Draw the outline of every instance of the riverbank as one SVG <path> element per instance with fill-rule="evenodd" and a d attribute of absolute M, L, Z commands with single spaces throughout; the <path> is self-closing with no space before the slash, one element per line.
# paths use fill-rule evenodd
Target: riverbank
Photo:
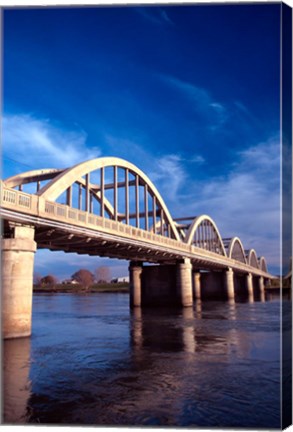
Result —
<path fill-rule="evenodd" d="M 53 286 L 46 285 L 42 286 L 33 286 L 33 293 L 129 293 L 129 283 L 106 283 L 104 284 L 95 284 L 88 288 L 87 289 L 80 285 L 76 284 L 77 285 L 71 284 L 57 284 Z"/>

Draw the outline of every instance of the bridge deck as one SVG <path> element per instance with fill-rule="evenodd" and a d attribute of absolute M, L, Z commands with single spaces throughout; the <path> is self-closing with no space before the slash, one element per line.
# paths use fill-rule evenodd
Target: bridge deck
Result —
<path fill-rule="evenodd" d="M 182 258 L 190 258 L 194 268 L 211 269 L 231 268 L 240 273 L 249 273 L 271 279 L 273 276 L 262 270 L 223 255 L 161 235 L 135 227 L 62 204 L 46 200 L 41 196 L 25 193 L 8 187 L 1 181 L 1 215 L 4 221 L 13 221 L 17 223 L 29 224 L 35 226 L 35 237 L 38 247 L 77 253 L 157 263 L 162 262 L 173 262 Z"/>

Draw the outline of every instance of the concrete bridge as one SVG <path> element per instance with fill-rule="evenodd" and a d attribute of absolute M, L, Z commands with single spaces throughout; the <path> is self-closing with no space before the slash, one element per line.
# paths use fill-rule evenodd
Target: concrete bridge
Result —
<path fill-rule="evenodd" d="M 5 338 L 28 336 L 31 332 L 32 291 L 33 279 L 34 253 L 39 248 L 129 260 L 130 284 L 130 307 L 137 307 L 151 305 L 179 305 L 185 307 L 192 306 L 194 300 L 210 297 L 234 301 L 237 296 L 246 296 L 252 301 L 256 298 L 263 299 L 265 286 L 273 277 L 267 270 L 265 257 L 258 258 L 255 250 L 245 250 L 239 237 L 222 238 L 214 221 L 206 215 L 173 219 L 158 190 L 146 175 L 134 165 L 124 160 L 111 157 L 104 157 L 81 163 L 67 169 L 45 169 L 26 172 L 1 181 L 1 216 L 3 221 L 2 236 L 2 285 L 3 299 L 2 303 L 3 333 Z"/>

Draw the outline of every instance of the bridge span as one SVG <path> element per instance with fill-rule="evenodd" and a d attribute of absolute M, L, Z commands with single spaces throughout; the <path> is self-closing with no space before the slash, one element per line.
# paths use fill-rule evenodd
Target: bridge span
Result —
<path fill-rule="evenodd" d="M 112 157 L 104 157 L 80 163 L 68 169 L 44 169 L 20 173 L 1 182 L 2 252 L 3 332 L 5 338 L 26 336 L 31 334 L 31 320 L 34 253 L 39 248 L 129 260 L 130 284 L 130 307 L 137 307 L 151 305 L 171 305 L 191 306 L 194 300 L 208 297 L 234 299 L 239 295 L 246 295 L 251 301 L 256 297 L 263 299 L 265 285 L 274 277 L 268 272 L 265 257 L 257 257 L 255 250 L 245 250 L 239 237 L 222 238 L 214 221 L 207 215 L 173 218 L 155 185 L 139 168 L 124 160 Z"/>

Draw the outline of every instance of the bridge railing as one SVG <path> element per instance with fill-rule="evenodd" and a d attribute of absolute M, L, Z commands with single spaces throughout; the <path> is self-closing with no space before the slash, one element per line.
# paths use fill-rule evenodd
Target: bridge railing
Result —
<path fill-rule="evenodd" d="M 130 237 L 134 237 L 152 242 L 160 243 L 163 245 L 173 246 L 175 248 L 180 248 L 181 250 L 190 251 L 190 246 L 173 239 L 160 235 L 116 221 L 109 219 L 81 210 L 76 209 L 63 204 L 44 200 L 42 197 L 6 187 L 1 181 L 1 203 L 2 207 L 9 208 L 22 212 L 36 215 L 40 217 L 52 219 L 62 222 L 82 226 L 89 226 L 95 229 L 103 229 L 103 231 L 115 232 Z"/>
<path fill-rule="evenodd" d="M 190 246 L 173 239 L 138 228 L 113 220 L 103 217 L 81 210 L 70 207 L 66 205 L 48 201 L 42 202 L 42 197 L 39 197 L 38 215 L 44 217 L 80 226 L 87 226 L 96 229 L 101 229 L 106 232 L 112 233 L 113 231 L 117 233 L 125 236 L 162 244 L 163 245 L 174 246 L 172 247 L 186 251 L 190 251 Z"/>
<path fill-rule="evenodd" d="M 1 204 L 6 207 L 13 208 L 17 208 L 21 211 L 25 211 L 25 213 L 29 213 L 34 214 L 38 211 L 38 197 L 35 195 L 33 195 L 12 189 L 5 187 L 1 181 Z"/>

